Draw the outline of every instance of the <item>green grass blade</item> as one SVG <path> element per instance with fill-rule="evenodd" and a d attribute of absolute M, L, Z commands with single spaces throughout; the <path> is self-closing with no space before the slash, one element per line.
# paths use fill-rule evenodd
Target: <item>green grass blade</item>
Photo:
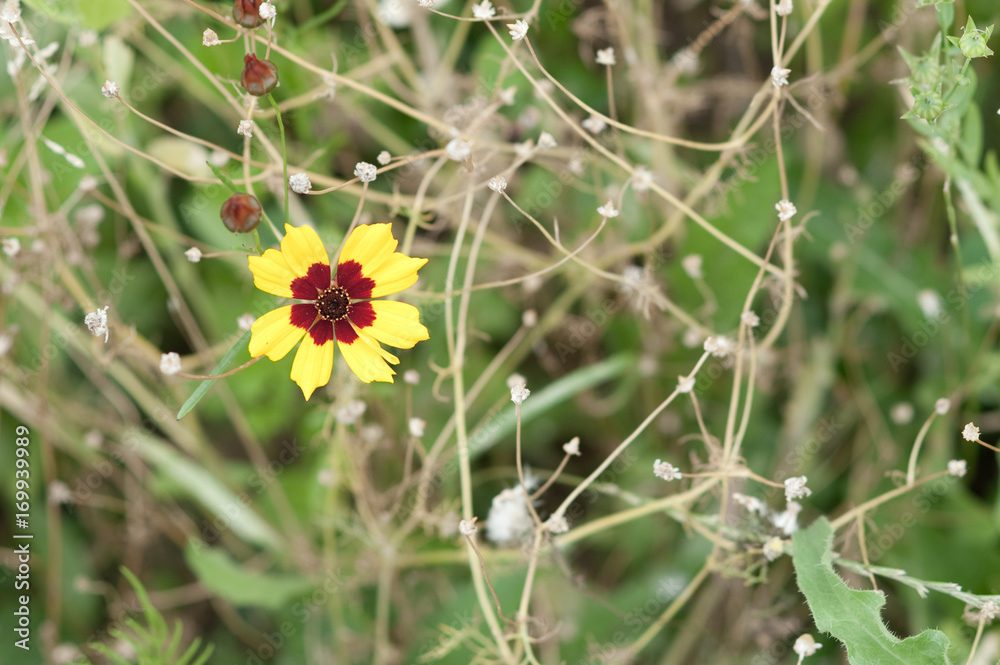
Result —
<path fill-rule="evenodd" d="M 179 420 L 189 413 L 200 401 L 205 395 L 216 379 L 203 380 L 182 406 L 177 415 L 177 420 Z M 218 374 L 224 371 L 238 351 L 245 347 L 249 340 L 251 332 L 247 331 L 222 358 L 213 370 L 211 374 Z"/>

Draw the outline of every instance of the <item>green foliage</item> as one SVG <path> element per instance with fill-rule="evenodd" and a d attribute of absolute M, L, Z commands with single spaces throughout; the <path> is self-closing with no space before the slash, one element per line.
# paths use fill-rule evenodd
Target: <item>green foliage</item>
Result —
<path fill-rule="evenodd" d="M 201 638 L 196 637 L 185 651 L 180 652 L 183 629 L 180 621 L 176 621 L 172 631 L 163 616 L 152 604 L 144 587 L 131 571 L 123 566 L 120 571 L 132 586 L 141 605 L 144 621 L 140 622 L 131 617 L 124 620 L 121 627 L 112 628 L 110 632 L 112 637 L 123 640 L 132 646 L 135 651 L 134 659 L 126 659 L 103 643 L 92 643 L 88 645 L 116 665 L 204 665 L 212 655 L 214 648 L 211 644 L 201 650 Z"/>
<path fill-rule="evenodd" d="M 224 550 L 189 544 L 184 550 L 185 560 L 204 586 L 236 607 L 257 607 L 270 610 L 277 610 L 313 588 L 315 583 L 299 574 L 266 574 L 250 570 L 234 561 Z"/>
<path fill-rule="evenodd" d="M 826 518 L 819 517 L 809 528 L 796 532 L 793 537 L 793 559 L 798 587 L 806 598 L 816 626 L 821 631 L 832 635 L 846 647 L 851 665 L 887 665 L 891 663 L 906 665 L 947 665 L 950 661 L 947 655 L 949 644 L 947 636 L 938 630 L 928 629 L 915 636 L 900 640 L 889 631 L 880 615 L 886 600 L 884 594 L 876 591 L 851 590 L 835 572 L 832 565 L 833 530 Z"/>

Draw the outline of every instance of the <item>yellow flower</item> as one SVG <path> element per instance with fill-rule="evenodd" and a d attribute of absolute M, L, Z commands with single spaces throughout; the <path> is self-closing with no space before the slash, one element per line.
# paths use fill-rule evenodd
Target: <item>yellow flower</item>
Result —
<path fill-rule="evenodd" d="M 345 243 L 338 262 L 336 274 L 332 274 L 328 255 L 316 232 L 310 227 L 285 226 L 286 234 L 281 243 L 281 250 L 267 249 L 261 257 L 249 256 L 249 266 L 258 289 L 277 296 L 307 301 L 302 304 L 286 305 L 261 316 L 252 326 L 248 352 L 254 357 L 266 355 L 274 362 L 283 358 L 302 340 L 294 359 L 290 375 L 308 400 L 316 388 L 327 384 L 332 373 L 335 339 L 350 369 L 363 381 L 393 382 L 394 372 L 387 362 L 398 364 L 399 360 L 380 346 L 379 342 L 400 348 L 411 348 L 418 342 L 429 338 L 428 331 L 419 321 L 419 310 L 410 304 L 386 300 L 372 300 L 409 288 L 417 279 L 417 272 L 427 261 L 394 251 L 397 245 L 389 223 L 357 226 Z"/>

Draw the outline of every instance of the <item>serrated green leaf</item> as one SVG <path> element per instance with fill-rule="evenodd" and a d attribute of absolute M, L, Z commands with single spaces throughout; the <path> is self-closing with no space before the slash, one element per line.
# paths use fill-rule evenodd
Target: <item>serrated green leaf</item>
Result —
<path fill-rule="evenodd" d="M 793 535 L 793 562 L 799 588 L 806 598 L 817 628 L 821 631 L 832 635 L 846 646 L 850 665 L 949 665 L 947 652 L 950 645 L 947 636 L 939 630 L 929 629 L 900 641 L 887 628 L 881 619 L 881 609 L 886 601 L 882 593 L 874 591 L 852 590 L 834 570 L 832 564 L 832 549 L 833 530 L 827 518 L 820 517 L 807 529 Z"/>
<path fill-rule="evenodd" d="M 225 600 L 236 606 L 252 606 L 276 611 L 292 600 L 312 590 L 315 584 L 306 577 L 292 573 L 267 574 L 249 570 L 234 560 L 223 549 L 202 547 L 189 542 L 185 549 L 185 560 L 204 586 Z"/>
<path fill-rule="evenodd" d="M 177 415 L 177 420 L 179 420 L 189 413 L 205 395 L 211 386 L 217 379 L 209 379 L 201 382 L 189 398 L 182 406 Z M 222 358 L 213 370 L 211 374 L 215 375 L 223 372 L 236 354 L 241 349 L 247 345 L 251 333 L 247 331 Z"/>

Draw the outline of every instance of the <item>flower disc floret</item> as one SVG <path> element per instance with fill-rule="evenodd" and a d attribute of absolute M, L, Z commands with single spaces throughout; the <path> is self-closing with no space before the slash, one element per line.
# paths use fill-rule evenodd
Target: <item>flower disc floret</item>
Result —
<path fill-rule="evenodd" d="M 291 378 L 300 386 L 307 401 L 316 388 L 328 384 L 332 372 L 335 341 L 351 370 L 364 382 L 393 382 L 394 372 L 388 363 L 397 364 L 400 360 L 380 346 L 384 344 L 406 349 L 429 337 L 427 329 L 419 322 L 419 309 L 406 303 L 376 299 L 401 291 L 415 283 L 418 271 L 428 260 L 409 257 L 395 250 L 397 242 L 392 236 L 390 223 L 358 226 L 346 241 L 334 272 L 323 244 L 312 228 L 287 226 L 280 250 L 269 249 L 261 256 L 248 258 L 256 288 L 271 294 L 304 302 L 280 307 L 260 317 L 252 326 L 249 350 L 252 357 L 264 355 L 274 361 L 281 359 L 299 344 L 291 370 Z"/>

